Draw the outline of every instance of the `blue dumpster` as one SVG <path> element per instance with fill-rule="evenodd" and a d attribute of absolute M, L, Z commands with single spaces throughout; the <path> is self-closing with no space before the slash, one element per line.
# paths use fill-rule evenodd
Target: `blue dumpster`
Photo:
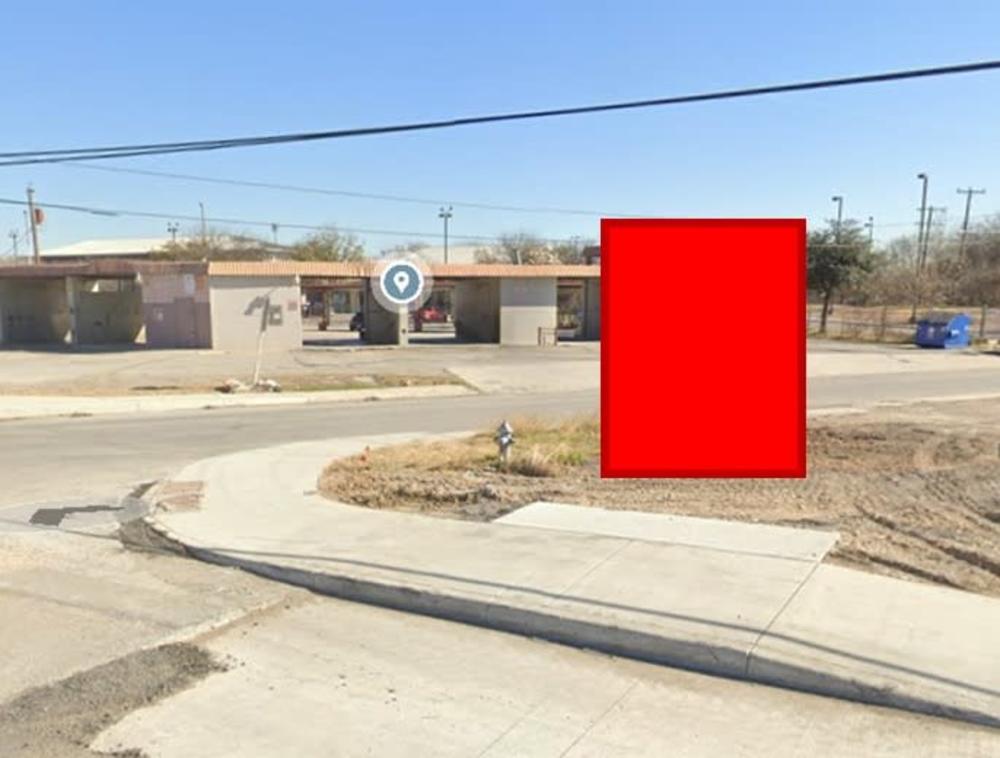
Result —
<path fill-rule="evenodd" d="M 964 313 L 930 312 L 918 321 L 915 337 L 915 345 L 922 347 L 951 348 L 969 347 L 970 343 L 970 335 L 971 317 Z"/>

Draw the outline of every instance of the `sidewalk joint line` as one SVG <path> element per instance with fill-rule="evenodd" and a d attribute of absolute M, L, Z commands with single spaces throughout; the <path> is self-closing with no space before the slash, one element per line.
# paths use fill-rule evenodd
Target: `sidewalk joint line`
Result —
<path fill-rule="evenodd" d="M 617 699 L 612 703 L 598 716 L 594 719 L 580 735 L 559 754 L 559 758 L 563 758 L 601 722 L 606 718 L 609 713 L 619 706 L 624 699 L 640 684 L 640 679 L 635 679 Z"/>
<path fill-rule="evenodd" d="M 747 653 L 744 671 L 744 677 L 749 678 L 752 657 L 764 636 L 769 633 L 771 629 L 778 619 L 788 607 L 801 590 L 812 577 L 820 564 L 822 560 L 817 560 L 807 574 L 793 591 L 789 595 L 785 601 L 766 625 L 757 635 Z"/>
<path fill-rule="evenodd" d="M 613 558 L 634 542 L 634 540 L 626 538 L 618 538 L 625 540 L 622 544 L 608 554 L 602 559 L 597 562 L 580 576 L 574 579 L 557 594 L 561 595 L 572 590 L 578 584 L 584 580 L 600 567 L 604 565 Z"/>

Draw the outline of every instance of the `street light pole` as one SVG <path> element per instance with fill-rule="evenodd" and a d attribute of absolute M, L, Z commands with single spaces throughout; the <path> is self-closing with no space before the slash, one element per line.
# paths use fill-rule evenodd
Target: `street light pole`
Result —
<path fill-rule="evenodd" d="M 443 249 L 443 261 L 446 265 L 448 262 L 448 235 L 449 221 L 453 214 L 452 211 L 452 206 L 448 206 L 448 208 L 441 207 L 438 216 L 439 218 L 443 219 L 443 240 L 444 244 Z"/>
<path fill-rule="evenodd" d="M 926 227 L 924 237 L 924 245 L 923 254 L 920 263 L 921 269 L 926 267 L 929 245 L 929 240 L 932 229 L 933 219 L 936 210 L 945 213 L 948 209 L 945 207 L 927 206 L 927 210 Z"/>
<path fill-rule="evenodd" d="M 972 198 L 973 194 L 986 194 L 986 189 L 975 189 L 969 187 L 965 189 L 957 189 L 957 194 L 966 194 L 966 200 L 960 242 L 959 259 L 964 258 L 970 215 Z"/>
<path fill-rule="evenodd" d="M 207 239 L 207 231 L 204 202 L 199 201 L 200 214 L 201 232 L 201 240 L 203 245 Z"/>
<path fill-rule="evenodd" d="M 867 221 L 863 226 L 868 229 L 868 246 L 870 250 L 872 248 L 873 242 L 874 224 L 874 220 L 873 216 L 869 216 Z"/>
<path fill-rule="evenodd" d="M 175 222 L 168 222 L 167 227 L 168 232 L 171 236 L 171 242 L 175 244 L 178 230 L 179 230 L 179 224 Z"/>
<path fill-rule="evenodd" d="M 922 172 L 917 175 L 917 178 L 922 180 L 922 190 L 920 212 L 920 217 L 917 246 L 917 263 L 919 269 L 923 267 L 925 236 L 925 223 L 927 215 L 927 204 L 928 184 L 929 178 L 927 174 Z"/>
<path fill-rule="evenodd" d="M 835 232 L 835 241 L 838 245 L 841 239 L 842 217 L 844 196 L 836 195 L 830 199 L 837 204 L 837 216 Z"/>

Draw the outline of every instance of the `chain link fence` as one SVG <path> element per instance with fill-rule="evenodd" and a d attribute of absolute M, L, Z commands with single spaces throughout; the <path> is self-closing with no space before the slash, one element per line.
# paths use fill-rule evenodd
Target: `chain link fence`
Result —
<path fill-rule="evenodd" d="M 913 306 L 857 306 L 834 304 L 828 314 L 825 337 L 903 343 L 912 342 L 916 329 L 916 323 L 912 320 Z M 936 306 L 917 308 L 916 315 L 917 321 L 925 314 L 932 311 L 960 312 L 968 314 L 972 319 L 971 333 L 974 341 L 983 340 L 1000 340 L 1000 308 L 986 309 L 980 307 Z M 809 335 L 820 335 L 821 304 L 808 304 L 807 309 L 807 328 Z"/>

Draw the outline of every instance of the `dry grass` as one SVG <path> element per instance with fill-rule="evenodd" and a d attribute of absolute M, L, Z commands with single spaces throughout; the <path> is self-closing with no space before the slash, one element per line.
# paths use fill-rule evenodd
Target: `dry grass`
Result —
<path fill-rule="evenodd" d="M 434 471 L 488 470 L 530 477 L 556 477 L 573 468 L 596 462 L 600 448 L 600 424 L 594 416 L 583 416 L 564 421 L 547 421 L 531 418 L 517 418 L 510 420 L 516 436 L 507 465 L 500 463 L 492 431 L 485 431 L 468 438 L 420 444 L 394 446 L 370 451 L 365 455 L 337 462 L 330 467 Z"/>
<path fill-rule="evenodd" d="M 1000 564 L 995 547 L 1000 543 L 1000 403 L 970 402 L 811 420 L 809 431 L 809 475 L 807 479 L 600 479 L 600 428 L 596 417 L 579 417 L 562 423 L 513 418 L 516 440 L 509 465 L 500 465 L 492 430 L 469 438 L 382 448 L 331 464 L 321 477 L 321 491 L 333 499 L 370 507 L 473 520 L 491 520 L 533 501 L 541 500 L 714 518 L 835 529 L 842 535 L 831 559 L 854 567 L 1000 596 Z"/>

